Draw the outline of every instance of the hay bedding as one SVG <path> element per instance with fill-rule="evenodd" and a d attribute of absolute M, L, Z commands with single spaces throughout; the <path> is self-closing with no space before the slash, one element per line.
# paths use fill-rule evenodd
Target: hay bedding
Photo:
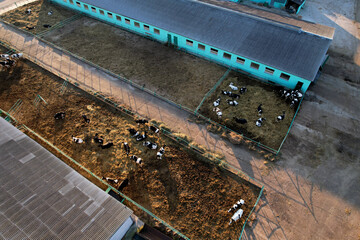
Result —
<path fill-rule="evenodd" d="M 278 149 L 287 132 L 295 113 L 295 109 L 290 108 L 289 103 L 286 103 L 284 99 L 280 98 L 276 87 L 271 86 L 245 76 L 239 73 L 232 72 L 212 94 L 205 101 L 199 111 L 199 112 L 213 120 L 239 133 L 243 133 L 247 137 L 251 138 L 275 149 Z M 241 98 L 235 100 L 240 104 L 236 106 L 230 106 L 226 101 L 229 97 L 221 94 L 221 90 L 231 90 L 229 85 L 232 81 L 236 87 L 247 86 L 247 92 L 239 97 Z M 267 118 L 262 127 L 258 127 L 254 124 L 259 117 L 257 107 L 262 104 L 263 113 L 261 117 Z M 214 108 L 213 103 L 220 95 L 221 99 L 219 108 L 223 111 L 223 115 L 220 119 L 213 110 Z M 246 124 L 235 123 L 234 117 L 243 118 L 247 120 Z M 281 115 L 284 110 L 285 112 L 285 119 L 280 122 L 276 121 L 277 116 Z M 231 91 L 237 93 L 239 91 Z"/>
<path fill-rule="evenodd" d="M 43 27 L 44 24 L 48 24 L 52 26 L 60 22 L 77 14 L 76 12 L 63 8 L 55 4 L 50 3 L 49 1 L 44 0 L 42 1 L 36 1 L 17 8 L 1 15 L 0 17 L 6 21 L 11 23 L 19 28 L 26 30 L 33 33 L 38 33 L 48 29 Z M 31 9 L 31 14 L 27 14 L 24 12 L 28 9 Z M 29 30 L 25 27 L 35 27 L 35 29 Z M 53 11 L 51 15 L 47 15 L 49 11 Z"/>
<path fill-rule="evenodd" d="M 226 211 L 233 203 L 241 198 L 245 199 L 244 216 L 248 215 L 255 202 L 260 189 L 230 173 L 201 160 L 198 155 L 184 150 L 179 145 L 164 137 L 150 134 L 149 140 L 156 143 L 160 146 L 167 143 L 166 153 L 162 160 L 156 160 L 156 151 L 148 149 L 135 141 L 125 129 L 129 127 L 138 128 L 131 117 L 126 116 L 82 91 L 69 86 L 64 95 L 59 95 L 62 80 L 31 63 L 25 61 L 20 63 L 9 72 L 0 72 L 0 107 L 7 111 L 17 99 L 21 98 L 24 103 L 19 112 L 15 117 L 79 162 L 98 176 L 102 176 L 120 179 L 129 178 L 131 184 L 123 190 L 127 195 L 192 239 L 238 239 L 244 219 L 230 226 L 228 224 L 231 214 Z M 120 145 L 123 140 L 128 141 L 131 147 L 131 154 L 135 154 L 144 159 L 144 164 L 141 168 L 128 158 Z M 112 141 L 116 145 L 109 149 L 101 149 L 90 140 L 95 133 L 105 136 L 105 141 Z M 48 103 L 48 105 L 41 104 L 40 108 L 35 108 L 32 103 L 36 94 L 40 94 Z M 53 114 L 60 111 L 66 111 L 66 120 L 58 122 L 54 120 Z M 71 134 L 87 141 L 83 144 L 77 144 L 71 141 Z M 86 124 L 80 116 L 85 113 L 91 120 L 90 124 Z M 142 211 L 134 209 L 136 214 L 145 219 L 149 219 Z M 142 131 L 147 129 L 142 127 Z"/>
<path fill-rule="evenodd" d="M 205 94 L 225 72 L 225 68 L 190 55 L 183 53 L 136 35 L 89 18 L 84 17 L 81 19 L 49 33 L 47 39 L 64 48 L 100 65 L 105 68 L 124 76 L 168 99 L 187 107 L 195 109 Z M 200 111 L 204 115 L 228 127 L 268 146 L 277 149 L 280 145 L 290 125 L 294 112 L 284 100 L 279 98 L 272 87 L 237 73 L 232 72 L 229 76 L 204 103 Z M 21 28 L 31 25 L 36 25 L 36 29 L 30 31 L 36 33 L 44 30 L 43 24 L 53 25 L 78 13 L 76 13 L 45 1 L 37 1 L 21 7 L 0 16 Z M 238 107 L 228 106 L 223 95 L 220 107 L 223 112 L 223 119 L 218 119 L 213 109 L 212 102 L 221 95 L 220 90 L 225 89 L 231 90 L 228 86 L 231 81 L 239 87 L 245 85 L 249 88 L 247 93 L 241 96 Z M 258 117 L 256 109 L 261 102 L 263 104 L 264 116 L 267 120 L 262 128 L 255 127 L 255 122 Z M 234 116 L 247 119 L 248 124 L 242 125 L 237 123 L 233 120 Z M 275 122 L 276 117 L 281 114 L 284 109 L 286 113 L 285 120 L 280 123 Z M 32 8 L 32 14 L 28 15 L 24 13 L 27 8 Z M 101 51 L 94 51 L 94 46 L 102 46 Z M 47 14 L 50 10 L 54 11 L 52 15 Z"/>
<path fill-rule="evenodd" d="M 46 35 L 47 40 L 98 65 L 132 81 L 154 92 L 158 95 L 166 98 L 176 103 L 189 108 L 195 110 L 203 97 L 222 76 L 227 69 L 216 64 L 174 49 L 154 41 L 149 40 L 143 37 L 109 25 L 87 17 L 83 17 L 82 19 L 64 27 L 53 31 Z M 94 49 L 100 49 L 95 52 Z"/>

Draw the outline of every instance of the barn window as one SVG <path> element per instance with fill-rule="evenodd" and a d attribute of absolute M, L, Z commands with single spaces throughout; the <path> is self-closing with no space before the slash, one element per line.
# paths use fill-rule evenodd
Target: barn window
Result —
<path fill-rule="evenodd" d="M 218 50 L 213 48 L 211 48 L 210 51 L 210 53 L 217 55 L 218 54 Z"/>
<path fill-rule="evenodd" d="M 80 2 L 76 2 L 76 5 L 79 7 L 81 7 L 81 3 Z"/>
<path fill-rule="evenodd" d="M 150 30 L 150 27 L 148 25 L 144 25 L 144 29 L 148 31 Z"/>
<path fill-rule="evenodd" d="M 240 64 L 244 64 L 245 63 L 245 59 L 238 57 L 236 58 L 236 62 Z"/>
<path fill-rule="evenodd" d="M 113 17 L 112 13 L 107 13 L 107 14 L 109 18 L 113 18 Z"/>
<path fill-rule="evenodd" d="M 117 15 L 116 16 L 116 20 L 121 21 L 121 17 Z"/>
<path fill-rule="evenodd" d="M 104 11 L 103 10 L 99 10 L 100 14 L 103 15 L 104 15 Z"/>
<path fill-rule="evenodd" d="M 91 7 L 92 12 L 96 13 L 97 12 L 95 7 Z"/>
<path fill-rule="evenodd" d="M 227 59 L 231 60 L 231 54 L 226 53 L 224 52 L 223 56 L 226 60 Z"/>
<path fill-rule="evenodd" d="M 125 18 L 125 22 L 126 24 L 130 24 L 130 19 Z"/>
<path fill-rule="evenodd" d="M 159 29 L 155 29 L 154 27 L 154 33 L 156 34 L 160 34 L 160 30 Z"/>
<path fill-rule="evenodd" d="M 251 61 L 251 66 L 250 64 L 251 68 L 258 69 L 259 69 L 259 64 L 252 62 Z"/>
<path fill-rule="evenodd" d="M 193 46 L 193 41 L 186 39 L 186 45 L 191 46 Z"/>
<path fill-rule="evenodd" d="M 73 4 L 74 4 L 73 0 L 70 0 L 70 3 Z"/>
<path fill-rule="evenodd" d="M 280 78 L 281 78 L 287 81 L 290 79 L 290 76 L 286 74 L 282 73 L 281 72 Z"/>
<path fill-rule="evenodd" d="M 140 27 L 140 24 L 138 22 L 134 22 L 134 26 L 136 27 Z"/>
<path fill-rule="evenodd" d="M 84 4 L 84 6 L 85 10 L 89 10 L 89 9 L 88 5 Z"/>
<path fill-rule="evenodd" d="M 265 73 L 267 73 L 273 75 L 274 71 L 275 70 L 267 67 L 265 69 Z"/>
<path fill-rule="evenodd" d="M 198 49 L 203 50 L 205 50 L 205 45 L 199 44 L 198 45 Z"/>

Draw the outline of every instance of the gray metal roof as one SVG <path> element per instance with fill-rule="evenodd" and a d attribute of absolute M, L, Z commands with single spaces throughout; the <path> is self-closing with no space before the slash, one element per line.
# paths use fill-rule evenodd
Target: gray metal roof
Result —
<path fill-rule="evenodd" d="M 60 160 L 34 141 L 0 117 L 0 239 L 109 239 L 115 232 L 131 215 L 132 211 L 96 186 Z"/>
<path fill-rule="evenodd" d="M 214 5 L 192 0 L 83 0 L 81 1 L 98 7 L 154 26 L 215 47 L 250 59 L 303 78 L 312 81 L 315 77 L 322 60 L 330 45 L 331 39 L 318 36 L 301 30 L 301 28 L 281 23 Z"/>

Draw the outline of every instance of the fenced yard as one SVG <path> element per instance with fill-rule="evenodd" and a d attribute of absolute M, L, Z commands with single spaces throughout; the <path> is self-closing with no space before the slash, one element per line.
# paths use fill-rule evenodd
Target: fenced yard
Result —
<path fill-rule="evenodd" d="M 296 109 L 292 109 L 274 92 L 277 88 L 231 70 L 227 76 L 227 69 L 218 65 L 158 43 L 121 29 L 84 16 L 77 20 L 70 16 L 71 21 L 63 20 L 61 26 L 39 34 L 63 51 L 83 57 L 85 61 L 102 68 L 139 89 L 144 90 L 196 115 L 200 112 L 208 122 L 219 123 L 226 130 L 232 130 L 268 149 L 277 154 L 291 125 Z M 227 85 L 230 81 L 234 81 L 241 86 L 246 85 L 249 90 L 241 99 L 237 107 L 226 106 L 226 96 L 221 104 L 224 111 L 224 117 L 220 120 L 213 110 L 212 103 L 220 95 L 220 90 L 225 89 L 229 90 Z M 63 65 L 63 59 L 56 60 L 37 49 L 28 49 L 29 54 L 41 55 L 40 60 L 47 58 L 51 61 L 50 67 L 65 69 L 69 68 L 69 73 L 74 70 L 78 81 L 84 81 L 85 84 L 101 91 L 109 86 L 104 86 L 100 81 L 94 80 L 92 74 L 87 77 L 85 73 L 78 78 L 78 73 L 81 69 L 72 69 L 71 65 Z M 266 122 L 261 128 L 254 126 L 257 118 L 256 109 L 261 102 L 264 106 Z M 234 121 L 233 117 L 246 118 L 248 123 L 243 126 Z M 279 123 L 274 120 L 285 110 L 285 120 Z M 9 21 L 15 22 L 19 16 L 15 15 Z M 222 85 L 214 89 L 214 85 L 222 81 Z M 42 1 L 37 4 L 50 4 Z M 109 92 L 113 92 L 110 84 Z M 205 95 L 206 99 L 202 102 Z"/>
<path fill-rule="evenodd" d="M 149 134 L 147 139 L 161 146 L 167 144 L 165 155 L 162 159 L 156 159 L 156 151 L 147 148 L 130 136 L 126 129 L 132 127 L 142 131 L 149 130 L 145 127 L 138 127 L 135 123 L 132 115 L 127 115 L 115 108 L 101 101 L 89 94 L 68 84 L 64 90 L 64 81 L 25 59 L 9 71 L 0 72 L 0 109 L 10 109 L 17 100 L 21 98 L 22 106 L 12 114 L 22 124 L 26 125 L 98 176 L 110 177 L 122 180 L 126 178 L 130 179 L 130 185 L 124 189 L 124 193 L 135 201 L 161 218 L 192 239 L 237 239 L 240 234 L 241 228 L 259 196 L 260 189 L 241 178 L 237 175 L 209 162 L 206 158 L 180 145 L 164 135 Z M 244 212 L 244 217 L 238 222 L 229 226 L 228 222 L 231 216 L 227 211 L 240 198 L 245 199 Z M 130 143 L 131 153 L 143 158 L 144 164 L 141 168 L 126 155 L 121 144 L 124 140 Z M 101 149 L 92 140 L 96 132 L 105 137 L 105 142 L 112 141 L 115 145 L 109 149 Z M 55 121 L 54 116 L 55 112 L 66 111 L 66 117 L 64 121 Z M 84 139 L 86 143 L 76 144 L 71 139 L 72 135 Z M 91 119 L 89 124 L 85 123 L 80 115 L 84 114 Z M 143 211 L 135 211 L 136 214 L 147 219 Z M 34 101 L 38 96 L 42 96 L 40 101 Z"/>

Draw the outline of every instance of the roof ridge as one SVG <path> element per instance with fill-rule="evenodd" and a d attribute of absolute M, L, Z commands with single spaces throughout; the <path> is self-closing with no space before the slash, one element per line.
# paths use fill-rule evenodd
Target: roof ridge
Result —
<path fill-rule="evenodd" d="M 186 1 L 195 1 L 211 6 L 233 12 L 245 16 L 249 16 L 255 19 L 259 19 L 270 24 L 282 26 L 286 28 L 295 30 L 301 29 L 301 31 L 316 36 L 323 38 L 329 39 L 333 40 L 334 33 L 331 34 L 331 36 L 326 36 L 313 32 L 308 29 L 304 29 L 304 28 L 290 23 L 286 23 L 279 20 L 276 20 L 269 17 L 263 16 L 258 15 L 254 13 L 246 12 L 246 10 L 240 9 L 235 9 L 231 6 L 223 5 L 219 5 L 221 4 L 220 0 L 183 0 Z M 282 14 L 272 12 L 268 10 L 255 8 L 248 6 L 243 6 L 245 7 L 264 12 L 284 18 L 298 22 L 302 22 L 308 24 L 329 28 L 329 26 L 306 20 L 302 19 L 295 18 L 291 16 L 287 16 Z M 225 2 L 228 3 L 235 4 L 235 2 Z M 237 4 L 240 5 L 242 4 Z"/>
<path fill-rule="evenodd" d="M 201 4 L 207 5 L 211 7 L 220 9 L 238 14 L 246 17 L 250 17 L 250 18 L 268 23 L 274 25 L 280 26 L 290 30 L 299 31 L 299 30 L 303 31 L 303 29 L 301 27 L 297 26 L 287 23 L 285 23 L 278 21 L 253 14 L 245 12 L 239 11 L 225 7 L 201 1 L 195 0 L 182 0 L 184 1 L 188 1 L 195 2 Z M 309 32 L 311 34 L 316 36 L 320 36 L 313 33 Z"/>

